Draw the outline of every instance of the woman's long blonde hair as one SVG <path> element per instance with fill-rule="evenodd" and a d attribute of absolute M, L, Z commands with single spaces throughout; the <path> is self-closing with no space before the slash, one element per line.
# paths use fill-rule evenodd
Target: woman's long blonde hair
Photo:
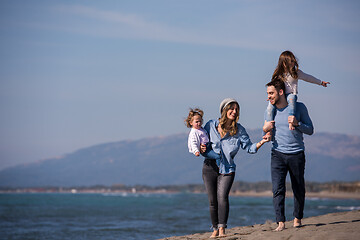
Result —
<path fill-rule="evenodd" d="M 240 107 L 238 103 L 236 102 L 232 102 L 234 103 L 229 104 L 222 110 L 221 115 L 221 119 L 220 117 L 219 123 L 224 134 L 225 136 L 228 132 L 230 136 L 234 136 L 237 132 L 238 131 L 238 127 L 237 123 L 239 119 L 239 115 Z M 235 120 L 231 120 L 227 118 L 227 113 L 229 109 L 234 105 L 232 104 L 236 104 L 238 108 L 238 114 Z M 228 128 L 227 126 L 227 122 L 230 121 L 231 121 L 231 123 Z"/>
<path fill-rule="evenodd" d="M 283 81 L 285 81 L 285 76 L 288 72 L 293 78 L 297 79 L 298 77 L 298 73 L 297 75 L 298 69 L 298 62 L 294 54 L 290 51 L 283 51 L 279 57 L 279 59 L 278 64 L 272 76 L 272 80 L 279 79 Z M 294 67 L 292 68 L 290 68 L 290 66 L 292 62 L 294 63 Z"/>

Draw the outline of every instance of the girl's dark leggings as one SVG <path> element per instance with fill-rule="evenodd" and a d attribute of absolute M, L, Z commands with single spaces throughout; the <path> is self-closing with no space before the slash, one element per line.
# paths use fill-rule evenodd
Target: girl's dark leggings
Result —
<path fill-rule="evenodd" d="M 227 227 L 227 222 L 229 214 L 229 193 L 235 177 L 235 173 L 225 174 L 219 174 L 219 169 L 217 165 L 215 160 L 211 159 L 205 159 L 203 166 L 202 175 L 205 186 L 208 196 L 209 201 L 210 215 L 212 223 L 213 229 L 217 229 L 220 227 Z"/>

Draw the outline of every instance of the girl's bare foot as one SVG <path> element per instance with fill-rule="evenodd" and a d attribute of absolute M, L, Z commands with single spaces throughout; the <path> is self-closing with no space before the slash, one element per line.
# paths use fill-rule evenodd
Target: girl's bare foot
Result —
<path fill-rule="evenodd" d="M 301 227 L 302 226 L 301 219 L 295 218 L 294 219 L 294 225 L 292 226 L 297 227 Z"/>
<path fill-rule="evenodd" d="M 217 236 L 222 237 L 226 237 L 225 230 L 225 228 L 224 227 L 220 227 L 219 230 L 219 235 Z"/>
<path fill-rule="evenodd" d="M 217 238 L 217 237 L 219 234 L 219 230 L 214 230 L 211 236 L 209 237 L 212 238 Z"/>
<path fill-rule="evenodd" d="M 285 223 L 284 222 L 280 222 L 279 221 L 278 226 L 274 231 L 283 231 L 285 228 Z"/>

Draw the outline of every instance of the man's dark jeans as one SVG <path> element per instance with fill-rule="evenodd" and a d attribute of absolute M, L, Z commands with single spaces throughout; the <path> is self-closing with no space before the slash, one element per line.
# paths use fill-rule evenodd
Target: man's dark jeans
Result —
<path fill-rule="evenodd" d="M 303 151 L 293 154 L 286 154 L 279 152 L 275 150 L 272 150 L 271 157 L 271 173 L 273 189 L 273 201 L 276 217 L 276 222 L 285 222 L 285 204 L 286 182 L 286 176 L 289 171 L 294 197 L 294 210 L 293 214 L 295 218 L 302 219 L 303 215 L 305 200 L 305 183 L 304 179 L 305 161 L 305 155 Z"/>
<path fill-rule="evenodd" d="M 227 222 L 229 214 L 229 201 L 228 196 L 235 177 L 235 173 L 225 174 L 220 174 L 219 169 L 214 159 L 205 159 L 203 166 L 202 175 L 205 186 L 208 196 L 209 201 L 210 213 L 213 228 L 218 230 L 218 227 L 227 227 Z"/>

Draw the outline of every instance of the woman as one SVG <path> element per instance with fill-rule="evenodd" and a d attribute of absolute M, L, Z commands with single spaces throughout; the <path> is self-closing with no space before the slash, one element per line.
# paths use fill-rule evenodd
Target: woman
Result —
<path fill-rule="evenodd" d="M 213 232 L 210 238 L 224 237 L 229 213 L 229 202 L 228 198 L 230 190 L 234 180 L 236 167 L 234 162 L 234 158 L 240 147 L 250 153 L 256 153 L 259 148 L 266 142 L 270 141 L 269 134 L 265 135 L 261 141 L 253 144 L 250 139 L 245 129 L 241 124 L 237 123 L 239 119 L 239 104 L 235 99 L 227 98 L 221 102 L 220 107 L 221 118 L 217 120 L 211 120 L 207 122 L 204 128 L 208 132 L 213 150 L 217 153 L 221 155 L 221 161 L 219 166 L 217 165 L 215 160 L 206 158 L 203 165 L 203 179 L 209 200 L 210 214 L 212 222 Z M 203 144 L 201 147 L 201 152 L 205 152 L 207 147 Z"/>

